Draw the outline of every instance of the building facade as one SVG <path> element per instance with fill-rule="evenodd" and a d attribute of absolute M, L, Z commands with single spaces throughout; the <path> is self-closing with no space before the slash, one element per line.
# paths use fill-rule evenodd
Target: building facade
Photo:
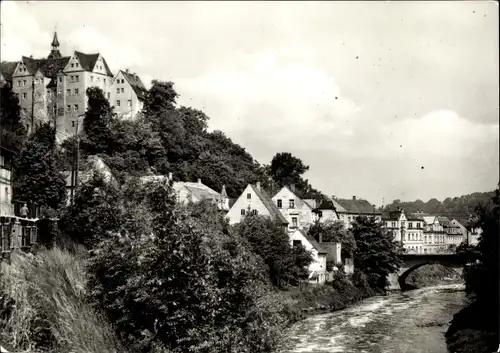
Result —
<path fill-rule="evenodd" d="M 362 199 L 358 199 L 355 195 L 350 199 L 338 199 L 332 196 L 332 201 L 339 219 L 344 222 L 346 229 L 350 228 L 352 224 L 358 216 L 374 217 L 378 221 L 382 221 L 382 213 L 378 210 L 366 200 Z"/>
<path fill-rule="evenodd" d="M 446 237 L 446 233 L 442 224 L 441 225 L 437 216 L 423 216 L 424 222 L 424 253 L 442 253 L 447 251 Z"/>
<path fill-rule="evenodd" d="M 11 177 L 12 163 L 13 152 L 6 149 L 0 147 L 0 215 L 14 215 L 14 207 L 12 203 L 12 190 Z"/>
<path fill-rule="evenodd" d="M 143 105 L 147 92 L 147 90 L 138 76 L 134 73 L 130 73 L 128 69 L 124 71 L 121 70 L 117 73 L 112 81 L 110 104 L 114 106 L 114 110 L 118 117 L 122 119 L 134 119 L 141 110 L 142 112 Z"/>
<path fill-rule="evenodd" d="M 312 207 L 298 196 L 293 190 L 293 186 L 289 187 L 285 186 L 272 198 L 273 202 L 288 222 L 288 231 L 293 232 L 298 229 L 307 229 L 312 224 L 313 220 Z"/>

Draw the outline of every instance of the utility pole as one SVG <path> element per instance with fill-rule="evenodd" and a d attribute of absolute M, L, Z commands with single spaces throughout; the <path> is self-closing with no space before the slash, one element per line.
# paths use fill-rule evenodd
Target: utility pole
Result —
<path fill-rule="evenodd" d="M 79 158 L 79 136 L 78 132 L 79 126 L 79 118 L 85 114 L 81 114 L 76 116 L 75 135 L 74 135 L 76 139 L 76 150 L 73 159 L 71 174 L 71 181 L 70 198 L 71 206 L 74 202 L 74 200 L 75 190 L 77 186 L 78 180 Z"/>
<path fill-rule="evenodd" d="M 32 98 L 31 117 L 31 132 L 35 131 L 34 130 L 34 115 L 35 97 L 35 74 L 33 74 L 32 81 Z"/>

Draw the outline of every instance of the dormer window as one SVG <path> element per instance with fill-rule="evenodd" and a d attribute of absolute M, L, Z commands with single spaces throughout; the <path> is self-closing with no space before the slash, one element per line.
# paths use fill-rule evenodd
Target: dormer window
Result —
<path fill-rule="evenodd" d="M 75 67 L 74 66 L 73 62 L 71 65 L 71 68 Z"/>
<path fill-rule="evenodd" d="M 277 206 L 280 210 L 282 207 L 282 201 L 283 200 L 279 199 L 277 201 Z"/>
<path fill-rule="evenodd" d="M 251 193 L 247 193 L 247 199 L 251 199 Z"/>
<path fill-rule="evenodd" d="M 75 63 L 75 67 L 79 67 L 79 64 L 77 63 Z"/>

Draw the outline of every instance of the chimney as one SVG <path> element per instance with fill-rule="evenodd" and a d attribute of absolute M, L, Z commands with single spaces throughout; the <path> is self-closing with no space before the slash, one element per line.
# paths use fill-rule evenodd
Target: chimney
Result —
<path fill-rule="evenodd" d="M 128 68 L 124 71 L 128 74 L 129 73 L 129 69 Z"/>
<path fill-rule="evenodd" d="M 198 178 L 198 184 L 201 184 L 201 178 Z"/>
<path fill-rule="evenodd" d="M 322 235 L 320 232 L 318 239 L 318 243 L 322 243 Z"/>
<path fill-rule="evenodd" d="M 354 196 L 353 195 L 352 200 L 356 200 L 356 196 Z"/>
<path fill-rule="evenodd" d="M 261 190 L 261 182 L 260 181 L 256 183 L 256 186 L 259 191 Z"/>
<path fill-rule="evenodd" d="M 168 175 L 168 181 L 172 181 L 173 177 L 172 172 L 169 172 Z"/>

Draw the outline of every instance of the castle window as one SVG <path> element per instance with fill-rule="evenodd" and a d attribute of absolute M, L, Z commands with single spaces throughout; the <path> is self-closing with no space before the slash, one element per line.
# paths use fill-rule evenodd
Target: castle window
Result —
<path fill-rule="evenodd" d="M 117 105 L 119 108 L 120 104 L 120 100 L 117 100 Z"/>
<path fill-rule="evenodd" d="M 21 86 L 21 80 L 18 81 L 18 86 Z"/>
<path fill-rule="evenodd" d="M 132 100 L 128 100 L 128 107 L 132 107 Z"/>
<path fill-rule="evenodd" d="M 76 82 L 79 82 L 79 76 L 78 75 L 76 76 L 75 77 Z"/>
<path fill-rule="evenodd" d="M 71 65 L 71 68 L 75 67 L 74 66 L 73 62 Z"/>
<path fill-rule="evenodd" d="M 120 93 L 120 89 L 118 87 L 117 89 L 117 93 Z"/>
<path fill-rule="evenodd" d="M 75 76 L 70 76 L 71 81 L 73 82 L 75 80 L 74 77 Z"/>
<path fill-rule="evenodd" d="M 77 95 L 79 94 L 79 90 L 77 87 L 74 91 L 74 94 Z"/>
<path fill-rule="evenodd" d="M 68 96 L 71 94 L 71 90 L 69 89 L 68 90 L 67 88 L 66 93 Z"/>
<path fill-rule="evenodd" d="M 62 83 L 62 77 L 59 77 L 59 82 Z"/>
<path fill-rule="evenodd" d="M 123 94 L 124 92 L 124 88 L 122 86 L 121 91 Z"/>
<path fill-rule="evenodd" d="M 74 64 L 76 65 L 74 66 L 79 67 L 79 64 L 77 63 Z"/>
<path fill-rule="evenodd" d="M 98 75 L 97 80 L 100 81 L 100 77 Z"/>
<path fill-rule="evenodd" d="M 66 109 L 67 107 L 67 112 L 70 112 L 71 111 L 71 107 L 72 106 L 68 105 L 67 105 Z"/>
<path fill-rule="evenodd" d="M 74 120 L 70 123 L 72 123 L 72 127 L 75 127 L 75 121 Z"/>
<path fill-rule="evenodd" d="M 78 104 L 74 104 L 74 111 L 77 112 L 78 110 Z"/>
<path fill-rule="evenodd" d="M 23 99 L 27 99 L 27 94 L 25 91 L 23 94 Z"/>
<path fill-rule="evenodd" d="M 58 115 L 60 116 L 64 115 L 64 109 L 62 108 L 58 108 Z"/>
<path fill-rule="evenodd" d="M 27 80 L 23 80 L 23 86 L 26 86 L 27 82 Z"/>

